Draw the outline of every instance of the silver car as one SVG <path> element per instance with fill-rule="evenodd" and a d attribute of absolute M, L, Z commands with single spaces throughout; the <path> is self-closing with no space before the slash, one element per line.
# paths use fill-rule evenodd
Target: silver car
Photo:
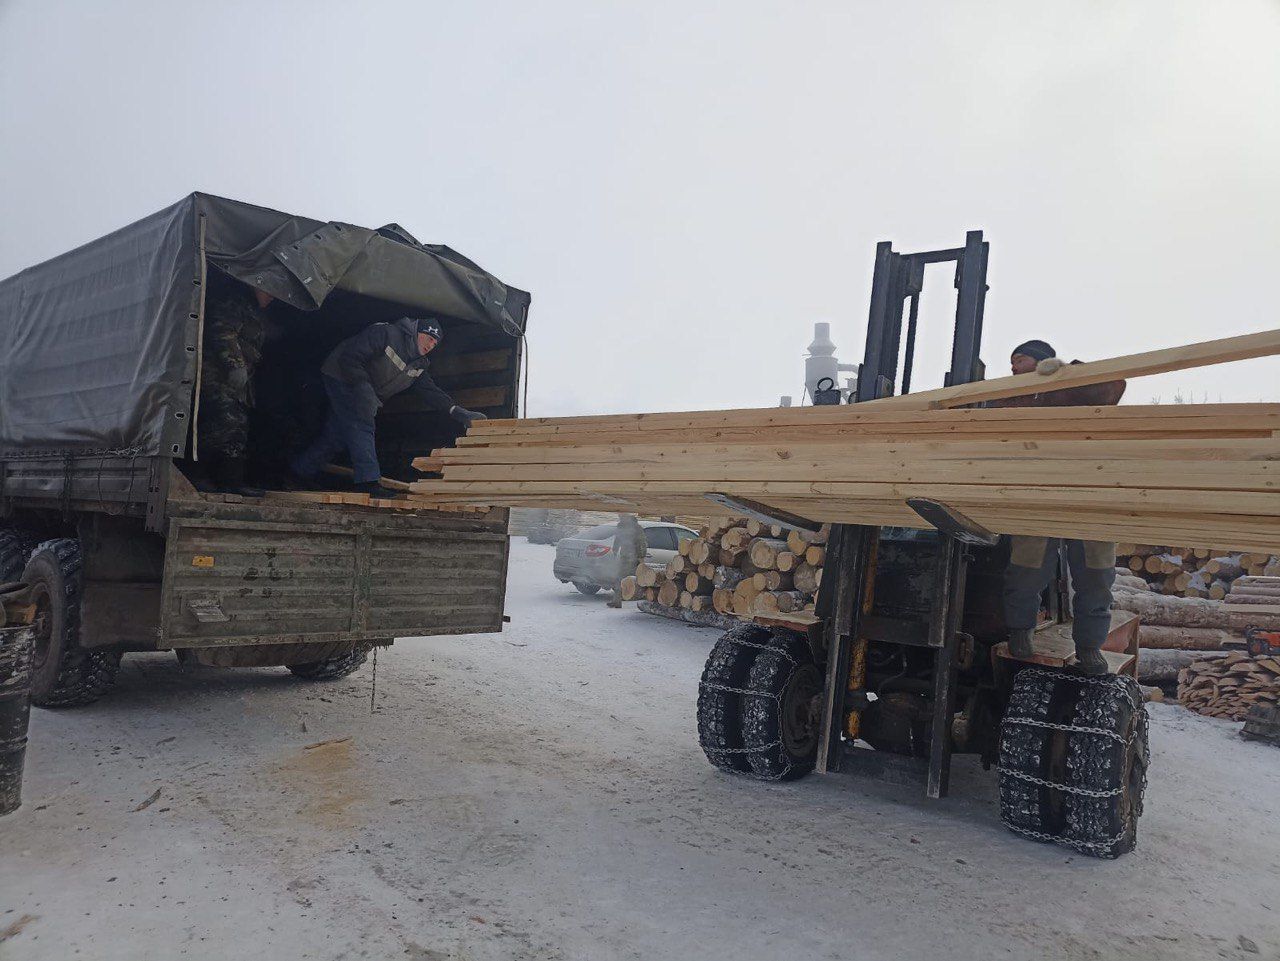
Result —
<path fill-rule="evenodd" d="M 553 573 L 561 583 L 572 583 L 577 590 L 584 594 L 593 595 L 602 589 L 611 590 L 618 577 L 618 560 L 613 551 L 613 542 L 618 524 L 608 524 L 595 527 L 557 542 Z M 660 521 L 640 521 L 648 544 L 646 562 L 665 565 L 677 554 L 679 541 L 696 537 L 696 532 L 684 526 Z M 624 576 L 634 573 L 628 570 Z"/>

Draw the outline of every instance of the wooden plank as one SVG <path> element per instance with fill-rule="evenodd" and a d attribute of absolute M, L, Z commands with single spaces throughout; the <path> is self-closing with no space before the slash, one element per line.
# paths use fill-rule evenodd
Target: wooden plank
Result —
<path fill-rule="evenodd" d="M 1081 364 L 1068 364 L 1052 375 L 1024 374 L 870 401 L 867 406 L 953 407 L 1056 390 L 1152 375 L 1280 354 L 1280 330 L 1270 330 L 1257 333 L 1219 339 L 1178 347 L 1166 348 Z"/>
<path fill-rule="evenodd" d="M 1211 491 L 1180 489 L 958 484 L 918 484 L 889 481 L 853 482 L 779 482 L 752 484 L 726 484 L 728 494 L 752 492 L 764 496 L 830 500 L 904 502 L 909 498 L 918 497 L 950 502 L 960 506 L 978 504 L 987 506 L 1104 507 L 1128 510 L 1280 516 L 1280 498 L 1276 494 L 1251 491 Z M 559 482 L 512 481 L 501 483 L 428 480 L 415 482 L 414 489 L 423 494 L 447 496 L 513 496 L 591 492 L 621 495 L 701 495 L 707 486 L 702 481 L 604 481 L 575 484 Z"/>

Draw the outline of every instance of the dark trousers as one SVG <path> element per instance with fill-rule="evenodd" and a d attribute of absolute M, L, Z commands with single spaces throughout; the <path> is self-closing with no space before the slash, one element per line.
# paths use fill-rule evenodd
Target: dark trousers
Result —
<path fill-rule="evenodd" d="M 346 450 L 350 458 L 354 474 L 354 482 L 358 484 L 378 481 L 382 477 L 376 451 L 374 421 L 358 413 L 356 399 L 353 389 L 345 383 L 325 375 L 322 380 L 329 399 L 329 411 L 322 430 L 307 450 L 293 459 L 291 466 L 295 473 L 305 478 L 312 478 L 341 451 Z"/>
<path fill-rule="evenodd" d="M 1072 582 L 1073 636 L 1077 649 L 1099 650 L 1106 641 L 1110 628 L 1110 612 L 1115 575 L 1115 543 L 1065 540 Z M 1010 631 L 1028 631 L 1035 628 L 1040 607 L 1041 595 L 1056 573 L 1059 539 L 1015 536 L 1011 538 L 1011 558 L 1005 574 L 1004 603 L 1006 626 Z"/>

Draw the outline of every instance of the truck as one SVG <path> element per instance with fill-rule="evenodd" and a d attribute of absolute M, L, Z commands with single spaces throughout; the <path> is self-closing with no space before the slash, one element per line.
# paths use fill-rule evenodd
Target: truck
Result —
<path fill-rule="evenodd" d="M 368 325 L 414 315 L 439 319 L 447 335 L 432 358 L 432 376 L 459 404 L 495 417 L 515 417 L 530 297 L 446 246 L 420 243 L 398 224 L 375 229 L 299 216 L 198 192 L 150 216 L 0 282 L 0 583 L 24 582 L 37 615 L 32 702 L 47 708 L 88 704 L 109 691 L 125 653 L 173 650 L 186 662 L 216 667 L 283 666 L 304 681 L 340 678 L 359 668 L 372 648 L 408 636 L 501 631 L 508 555 L 507 510 L 443 511 L 345 496 L 270 493 L 261 498 L 217 492 L 201 482 L 199 397 L 209 351 L 204 319 L 212 289 L 233 281 L 270 295 L 269 334 L 254 380 L 249 462 L 254 484 L 277 488 L 289 455 L 307 444 L 325 416 L 319 366 L 332 346 Z M 454 444 L 464 428 L 404 394 L 391 400 L 377 415 L 378 452 L 385 476 L 412 481 L 414 458 Z"/>

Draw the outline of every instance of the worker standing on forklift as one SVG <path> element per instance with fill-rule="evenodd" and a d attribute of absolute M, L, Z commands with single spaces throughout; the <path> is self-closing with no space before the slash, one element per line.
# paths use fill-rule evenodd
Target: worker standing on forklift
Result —
<path fill-rule="evenodd" d="M 1066 540 L 1065 545 L 1072 580 L 1073 634 L 1078 669 L 1084 674 L 1106 674 L 1108 669 L 1101 651 L 1109 633 L 1116 552 L 1116 543 L 1092 541 Z M 1042 594 L 1056 573 L 1060 540 L 1055 538 L 1011 535 L 1010 561 L 1005 573 L 1004 610 L 1011 655 L 1023 658 L 1032 655 L 1032 639 L 1039 616 Z M 1098 384 L 1055 390 L 990 402 L 992 407 L 1110 406 L 1118 404 L 1127 385 L 1120 380 Z M 1065 366 L 1048 343 L 1032 339 L 1015 348 L 1010 359 L 1014 375 L 1033 372 L 1049 377 Z"/>
<path fill-rule="evenodd" d="M 387 399 L 406 390 L 414 390 L 428 409 L 444 412 L 464 426 L 487 415 L 461 407 L 429 377 L 427 356 L 443 339 L 443 329 L 436 320 L 404 317 L 393 323 L 376 323 L 338 344 L 328 355 L 321 369 L 325 390 L 329 400 L 329 411 L 321 434 L 289 464 L 296 479 L 306 483 L 314 479 L 336 453 L 345 449 L 350 456 L 355 490 L 377 497 L 394 497 L 396 493 L 380 485 L 381 473 L 376 451 L 375 423 L 377 412 Z"/>

